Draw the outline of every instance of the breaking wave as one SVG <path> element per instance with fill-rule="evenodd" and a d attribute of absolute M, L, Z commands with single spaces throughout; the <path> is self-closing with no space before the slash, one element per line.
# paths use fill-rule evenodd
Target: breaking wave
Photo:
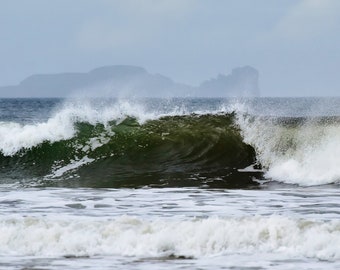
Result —
<path fill-rule="evenodd" d="M 237 253 L 246 254 L 276 253 L 288 257 L 306 257 L 327 260 L 340 260 L 340 238 L 340 221 L 310 221 L 277 216 L 264 217 L 218 218 L 179 220 L 146 220 L 129 216 L 122 216 L 111 220 L 93 220 L 79 217 L 75 220 L 69 218 L 63 219 L 55 219 L 40 217 L 8 217 L 0 219 L 0 251 L 2 255 L 21 256 L 93 256 L 97 254 L 106 255 L 153 257 L 168 257 L 172 256 L 190 258 L 221 255 Z"/>
<path fill-rule="evenodd" d="M 114 104 L 98 106 L 87 103 L 77 103 L 67 104 L 45 122 L 23 124 L 12 122 L 0 122 L 0 165 L 2 169 L 1 178 L 4 182 L 20 178 L 41 185 L 106 187 L 176 186 L 243 187 L 249 185 L 257 185 L 257 179 L 266 179 L 302 185 L 319 185 L 339 182 L 340 122 L 337 117 L 287 117 L 261 116 L 247 112 L 242 106 L 222 106 L 217 110 L 192 111 L 182 107 L 162 112 L 155 110 L 149 111 L 139 104 L 121 101 Z"/>

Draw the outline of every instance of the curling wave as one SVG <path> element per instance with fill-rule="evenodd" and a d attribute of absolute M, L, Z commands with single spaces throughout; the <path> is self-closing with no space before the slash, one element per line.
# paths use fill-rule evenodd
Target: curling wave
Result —
<path fill-rule="evenodd" d="M 218 110 L 195 111 L 182 108 L 161 113 L 156 110 L 149 112 L 139 105 L 128 102 L 119 102 L 109 106 L 93 106 L 89 104 L 74 104 L 66 106 L 45 122 L 39 123 L 22 124 L 11 122 L 0 122 L 0 161 L 2 182 L 19 180 L 37 185 L 99 187 L 187 186 L 230 187 L 242 187 L 258 185 L 258 179 L 266 179 L 302 185 L 314 185 L 338 183 L 340 179 L 339 159 L 340 145 L 340 122 L 338 117 L 300 117 L 266 116 L 250 113 L 240 106 L 222 107 Z"/>
<path fill-rule="evenodd" d="M 104 123 L 94 122 L 81 122 L 67 123 L 61 129 L 60 135 L 49 130 L 44 133 L 39 131 L 41 124 L 34 126 L 35 131 L 31 134 L 38 133 L 38 138 L 26 141 L 26 147 L 22 147 L 24 140 L 18 139 L 19 145 L 10 144 L 0 157 L 0 162 L 10 176 L 14 165 L 17 173 L 25 174 L 29 177 L 43 177 L 46 184 L 50 180 L 60 180 L 51 182 L 58 184 L 66 181 L 70 184 L 90 186 L 107 186 L 111 187 L 122 186 L 160 185 L 164 186 L 175 185 L 197 185 L 208 182 L 221 181 L 242 175 L 236 170 L 254 163 L 255 155 L 253 148 L 243 142 L 238 129 L 234 124 L 234 114 L 208 115 L 194 115 L 166 116 L 140 123 L 135 117 L 127 117 L 117 120 L 111 120 Z M 25 134 L 30 127 L 25 126 L 15 132 Z M 246 181 L 252 181 L 247 175 Z"/>

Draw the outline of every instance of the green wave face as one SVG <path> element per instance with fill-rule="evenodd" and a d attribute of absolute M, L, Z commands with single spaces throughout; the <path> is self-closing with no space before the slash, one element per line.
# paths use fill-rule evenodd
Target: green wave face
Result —
<path fill-rule="evenodd" d="M 234 114 L 225 114 L 223 115 L 201 115 L 169 116 L 139 124 L 135 118 L 127 118 L 121 122 L 112 121 L 106 124 L 99 124 L 93 125 L 83 122 L 76 122 L 76 134 L 73 138 L 52 143 L 46 142 L 32 148 L 24 150 L 12 156 L 0 156 L 0 162 L 3 173 L 2 181 L 14 181 L 21 178 L 24 183 L 47 186 L 118 187 L 165 186 L 195 186 L 224 187 L 235 187 L 246 184 L 255 184 L 252 180 L 253 175 L 238 172 L 238 169 L 251 165 L 255 162 L 255 153 L 253 148 L 243 142 L 240 132 L 234 124 Z"/>

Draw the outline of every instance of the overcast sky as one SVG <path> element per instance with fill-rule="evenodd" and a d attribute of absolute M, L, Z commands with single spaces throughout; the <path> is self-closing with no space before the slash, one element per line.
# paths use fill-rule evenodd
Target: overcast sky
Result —
<path fill-rule="evenodd" d="M 142 66 L 152 73 L 160 73 L 170 77 L 176 81 L 195 85 L 220 73 L 227 74 L 235 67 L 251 65 L 260 71 L 260 87 L 263 96 L 340 96 L 340 0 L 175 0 L 0 0 L 0 86 L 18 84 L 23 78 L 36 73 L 84 72 L 103 65 L 125 64 Z"/>

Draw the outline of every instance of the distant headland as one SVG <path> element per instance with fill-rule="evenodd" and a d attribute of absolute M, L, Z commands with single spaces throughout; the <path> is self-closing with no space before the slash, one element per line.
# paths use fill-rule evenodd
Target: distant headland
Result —
<path fill-rule="evenodd" d="M 227 75 L 220 74 L 216 77 L 202 82 L 199 86 L 192 86 L 175 82 L 171 79 L 163 75 L 150 73 L 142 67 L 123 65 L 115 65 L 96 68 L 87 73 L 70 73 L 48 74 L 41 74 L 33 75 L 21 81 L 19 85 L 7 86 L 0 87 L 0 98 L 37 97 L 66 97 L 83 95 L 93 97 L 104 97 L 108 96 L 113 97 L 186 97 L 251 97 L 260 95 L 258 82 L 259 74 L 255 68 L 248 66 L 240 67 L 233 69 L 231 73 Z"/>

